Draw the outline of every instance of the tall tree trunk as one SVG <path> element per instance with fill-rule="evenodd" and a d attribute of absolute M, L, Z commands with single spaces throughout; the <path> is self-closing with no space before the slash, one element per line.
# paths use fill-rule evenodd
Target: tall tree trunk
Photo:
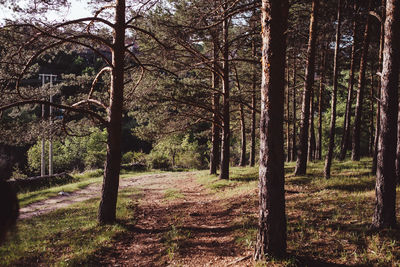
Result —
<path fill-rule="evenodd" d="M 287 162 L 289 162 L 291 161 L 291 157 L 290 130 L 290 79 L 289 62 L 289 58 L 287 58 L 286 69 L 286 75 L 287 73 L 286 80 L 286 136 L 287 156 Z"/>
<path fill-rule="evenodd" d="M 223 119 L 222 137 L 221 152 L 220 179 L 229 179 L 230 150 L 230 109 L 229 96 L 230 92 L 229 83 L 229 47 L 228 36 L 229 20 L 227 16 L 223 21 L 222 29 L 223 41 L 223 82 L 222 86 L 223 94 L 223 105 L 222 109 Z M 227 11 L 227 3 L 223 3 L 223 7 L 224 15 Z"/>
<path fill-rule="evenodd" d="M 347 98 L 345 112 L 345 116 L 343 124 L 343 132 L 340 149 L 339 160 L 344 160 L 346 156 L 350 141 L 350 133 L 351 129 L 350 129 L 352 109 L 353 94 L 354 78 L 355 69 L 356 63 L 355 65 L 355 60 L 357 41 L 356 35 L 357 29 L 357 2 L 355 0 L 353 10 L 353 30 L 352 28 L 353 40 L 351 54 L 351 58 L 349 78 L 348 85 Z"/>
<path fill-rule="evenodd" d="M 246 166 L 246 134 L 245 119 L 244 108 L 243 104 L 240 104 L 240 115 L 241 133 L 241 150 L 240 161 L 239 166 L 243 167 Z"/>
<path fill-rule="evenodd" d="M 317 15 L 319 4 L 319 0 L 313 0 L 312 5 L 312 12 L 310 18 L 310 23 L 309 38 L 307 54 L 307 64 L 305 76 L 306 80 L 305 81 L 302 102 L 302 108 L 301 121 L 300 132 L 299 145 L 296 166 L 295 171 L 295 175 L 302 175 L 306 174 L 307 161 L 309 121 L 310 101 L 310 93 L 312 89 L 314 81 L 315 57 L 315 47 L 317 32 L 317 22 L 318 17 Z"/>
<path fill-rule="evenodd" d="M 318 140 L 316 148 L 316 159 L 318 160 L 322 160 L 322 117 L 323 97 L 325 85 L 325 73 L 326 65 L 327 49 L 327 45 L 325 45 L 324 48 L 323 54 L 322 65 L 320 71 L 320 79 L 319 90 L 318 111 Z"/>
<path fill-rule="evenodd" d="M 396 158 L 396 163 L 395 161 L 396 167 L 396 180 L 397 184 L 400 184 L 400 113 L 398 116 L 398 121 L 397 125 L 398 129 L 397 134 L 397 141 Z M 399 104 L 399 114 L 400 112 L 400 102 Z"/>
<path fill-rule="evenodd" d="M 219 164 L 220 158 L 220 146 L 221 142 L 220 133 L 219 107 L 219 104 L 220 98 L 218 93 L 213 93 L 212 103 L 213 107 L 213 118 L 212 129 L 212 145 L 210 157 L 210 174 L 213 175 L 217 174 L 217 169 Z M 213 75 L 214 85 L 215 83 L 215 79 L 217 75 Z"/>
<path fill-rule="evenodd" d="M 315 158 L 315 152 L 316 142 L 315 137 L 314 118 L 314 88 L 312 88 L 310 96 L 310 111 L 309 128 L 309 132 L 308 151 L 308 161 L 313 161 Z"/>
<path fill-rule="evenodd" d="M 116 216 L 116 208 L 118 193 L 121 156 L 122 117 L 123 101 L 124 77 L 124 62 L 125 40 L 125 0 L 116 0 L 116 6 L 114 32 L 114 37 L 112 53 L 112 69 L 110 95 L 110 102 L 108 114 L 109 123 L 107 129 L 108 133 L 107 142 L 107 156 L 105 166 L 103 183 L 102 188 L 102 192 L 98 216 L 98 220 L 100 224 L 106 224 L 115 222 Z"/>
<path fill-rule="evenodd" d="M 292 133 L 293 131 L 292 138 L 292 155 L 291 157 L 292 161 L 296 160 L 296 156 L 297 152 L 296 143 L 297 130 L 296 127 L 297 119 L 296 108 L 297 110 L 296 104 L 297 88 L 296 90 L 297 78 L 296 80 L 297 70 L 296 57 L 297 57 L 295 53 L 293 53 L 293 83 L 292 87 L 293 97 L 292 104 L 293 102 L 292 111 Z"/>
<path fill-rule="evenodd" d="M 378 143 L 379 134 L 380 130 L 380 103 L 378 100 L 377 105 L 376 122 L 375 129 L 375 133 L 374 148 L 373 157 L 372 168 L 371 170 L 372 174 L 376 174 L 377 166 Z M 382 0 L 381 4 L 382 6 L 381 22 L 380 33 L 380 37 L 379 58 L 378 63 L 379 67 L 378 67 L 380 72 L 382 73 L 382 68 L 383 68 L 382 64 L 383 58 L 384 40 L 385 30 L 384 24 L 386 15 L 385 9 L 386 5 L 386 0 Z M 381 80 L 379 77 L 378 81 L 377 98 L 380 99 L 381 95 Z"/>
<path fill-rule="evenodd" d="M 326 179 L 330 179 L 330 172 L 333 154 L 335 134 L 336 122 L 336 106 L 337 98 L 338 76 L 338 63 L 339 51 L 341 35 L 340 31 L 341 21 L 341 0 L 338 0 L 337 19 L 336 37 L 336 41 L 334 57 L 334 65 L 333 82 L 333 86 L 331 104 L 331 115 L 330 130 L 328 150 L 327 152 L 324 171 L 324 175 Z"/>
<path fill-rule="evenodd" d="M 256 143 L 256 100 L 257 78 L 257 70 L 255 65 L 253 65 L 253 71 L 252 69 L 253 74 L 252 79 L 252 85 L 251 106 L 252 107 L 251 114 L 251 138 L 250 159 L 250 165 L 252 168 L 255 164 L 255 158 L 256 152 L 255 154 L 256 148 L 255 149 Z M 253 37 L 252 42 L 252 51 L 253 59 L 256 60 L 257 58 L 256 42 L 255 37 Z"/>
<path fill-rule="evenodd" d="M 261 93 L 262 97 L 261 106 L 260 135 L 260 160 L 259 183 L 259 217 L 258 230 L 254 258 L 258 260 L 262 259 L 266 256 L 283 257 L 286 253 L 286 227 L 284 177 L 284 142 L 283 138 L 285 62 L 284 61 L 286 50 L 285 34 L 286 30 L 288 9 L 288 1 L 280 0 L 262 0 L 262 30 L 263 46 L 262 50 L 263 54 L 262 59 L 262 80 Z"/>
<path fill-rule="evenodd" d="M 371 157 L 373 156 L 374 136 L 374 84 L 373 71 L 373 67 L 371 63 L 370 87 L 370 113 L 369 111 L 370 118 L 369 133 L 370 131 L 369 140 L 369 148 L 368 152 Z"/>
<path fill-rule="evenodd" d="M 366 13 L 366 19 L 364 35 L 362 51 L 360 63 L 360 67 L 358 85 L 356 106 L 352 140 L 352 161 L 360 161 L 360 141 L 361 129 L 362 115 L 365 81 L 365 75 L 367 63 L 369 43 L 370 14 Z M 371 0 L 368 0 L 368 11 L 371 7 Z"/>
<path fill-rule="evenodd" d="M 217 174 L 217 170 L 220 159 L 220 147 L 221 143 L 220 132 L 220 109 L 219 105 L 220 99 L 220 94 L 217 92 L 218 88 L 219 78 L 216 72 L 218 69 L 218 48 L 219 50 L 218 43 L 218 33 L 217 31 L 213 37 L 213 62 L 212 83 L 212 87 L 214 91 L 212 98 L 213 113 L 212 134 L 212 147 L 210 157 L 210 174 L 213 175 Z"/>
<path fill-rule="evenodd" d="M 383 68 L 381 82 L 382 86 L 381 91 L 381 127 L 379 139 L 377 169 L 375 193 L 376 191 L 376 201 L 372 224 L 373 228 L 387 228 L 396 226 L 396 212 L 395 208 L 396 200 L 396 179 L 395 168 L 396 148 L 393 144 L 397 141 L 398 101 L 398 81 L 400 60 L 398 56 L 400 53 L 400 0 L 387 0 L 386 9 L 385 32 L 385 43 L 383 59 Z"/>

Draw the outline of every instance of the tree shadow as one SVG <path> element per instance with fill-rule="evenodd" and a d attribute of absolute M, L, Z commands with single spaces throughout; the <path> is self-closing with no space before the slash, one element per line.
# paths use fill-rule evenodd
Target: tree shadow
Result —
<path fill-rule="evenodd" d="M 357 192 L 370 191 L 374 189 L 375 187 L 375 181 L 373 180 L 364 180 L 360 181 L 357 181 L 357 183 L 345 184 L 340 184 L 330 185 L 326 186 L 326 189 L 339 190 L 349 192 Z"/>

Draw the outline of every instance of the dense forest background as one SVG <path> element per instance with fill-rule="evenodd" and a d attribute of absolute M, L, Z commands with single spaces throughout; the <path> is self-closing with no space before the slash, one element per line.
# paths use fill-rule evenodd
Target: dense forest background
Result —
<path fill-rule="evenodd" d="M 146 68 L 146 73 L 134 93 L 130 94 L 128 85 L 123 115 L 122 151 L 125 163 L 144 160 L 146 165 L 157 168 L 206 168 L 209 164 L 212 145 L 212 126 L 219 132 L 222 125 L 214 122 L 214 118 L 221 120 L 224 116 L 222 98 L 224 94 L 220 81 L 223 56 L 220 17 L 222 11 L 206 1 L 156 3 L 141 13 L 135 24 L 151 30 L 151 36 L 133 29 L 128 31 L 125 43 Z M 2 115 L 2 155 L 1 166 L 4 179 L 20 174 L 39 175 L 38 151 L 41 138 L 54 139 L 54 156 L 56 172 L 102 167 L 106 147 L 100 145 L 102 127 L 89 126 L 83 115 L 68 116 L 61 108 L 54 111 L 52 129 L 45 123 L 49 121 L 49 106 L 45 106 L 44 118 L 39 104 L 11 109 Z M 377 101 L 379 85 L 381 24 L 377 17 L 368 14 L 380 15 L 383 10 L 381 1 L 372 1 L 371 7 L 364 0 L 357 4 L 346 0 L 343 4 L 338 69 L 336 128 L 334 154 L 339 157 L 346 129 L 345 119 L 349 117 L 349 125 L 354 125 L 360 61 L 363 48 L 364 27 L 368 18 L 368 40 L 361 101 L 360 136 L 360 156 L 373 156 L 375 138 Z M 229 91 L 230 141 L 230 165 L 254 164 L 252 157 L 258 157 L 256 146 L 259 134 L 260 70 L 261 45 L 258 3 L 249 2 L 233 3 L 229 11 L 228 31 Z M 97 47 L 102 57 L 88 48 L 81 48 L 76 44 L 65 44 L 45 51 L 32 62 L 30 71 L 21 81 L 21 87 L 30 88 L 30 96 L 37 98 L 53 95 L 55 103 L 72 102 L 87 93 L 95 76 L 104 66 L 102 56 L 110 58 L 112 54 L 104 47 Z M 310 137 L 308 142 L 310 160 L 321 159 L 326 153 L 328 147 L 331 110 L 330 102 L 333 84 L 333 66 L 337 4 L 332 2 L 321 2 L 315 44 L 315 71 L 310 103 Z M 302 94 L 306 67 L 309 19 L 311 8 L 311 1 L 294 1 L 290 6 L 289 21 L 287 35 L 285 129 L 286 142 L 285 153 L 288 161 L 295 160 L 300 131 Z M 10 41 L 14 38 L 20 43 L 10 45 L 32 51 L 19 41 L 24 40 L 28 41 L 37 32 L 33 30 L 18 32 L 2 31 L 3 39 Z M 50 92 L 48 87 L 42 88 L 41 73 L 58 75 Z M 105 93 L 110 78 L 105 74 L 96 85 L 96 94 Z M 10 85 L 9 77 L 3 77 L 4 84 Z M 86 135 L 83 139 L 70 135 Z M 8 50 L 4 42 L 3 54 Z M 41 43 L 52 37 L 47 36 Z"/>

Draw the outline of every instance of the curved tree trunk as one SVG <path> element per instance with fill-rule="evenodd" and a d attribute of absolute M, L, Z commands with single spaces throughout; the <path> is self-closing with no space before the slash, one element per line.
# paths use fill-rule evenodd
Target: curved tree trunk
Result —
<path fill-rule="evenodd" d="M 297 155 L 297 159 L 295 171 L 295 175 L 302 175 L 306 174 L 307 161 L 308 151 L 308 141 L 310 102 L 310 94 L 314 82 L 315 56 L 315 45 L 316 41 L 318 16 L 317 15 L 319 4 L 319 0 L 313 0 L 312 5 L 312 12 L 310 18 L 310 26 L 308 47 L 307 54 L 307 65 L 306 69 L 305 78 L 306 78 L 304 88 L 302 102 L 302 107 L 301 122 L 300 131 L 299 146 Z"/>
<path fill-rule="evenodd" d="M 385 45 L 383 59 L 383 63 L 381 97 L 381 128 L 379 137 L 376 182 L 375 193 L 376 191 L 376 201 L 372 224 L 373 228 L 387 228 L 396 226 L 396 212 L 395 208 L 396 200 L 396 180 L 395 169 L 396 147 L 393 145 L 397 140 L 398 104 L 398 93 L 399 63 L 400 46 L 399 42 L 400 36 L 400 0 L 387 0 L 386 9 L 385 32 Z"/>
<path fill-rule="evenodd" d="M 338 0 L 337 19 L 336 37 L 336 41 L 334 59 L 334 64 L 333 85 L 331 105 L 331 113 L 330 130 L 328 150 L 327 152 L 324 171 L 324 175 L 326 179 L 330 179 L 330 172 L 333 154 L 335 134 L 336 122 L 336 105 L 337 99 L 338 77 L 338 63 L 339 51 L 341 35 L 340 31 L 341 23 L 341 0 Z"/>
<path fill-rule="evenodd" d="M 229 50 L 228 35 L 229 21 L 227 16 L 223 21 L 222 29 L 223 41 L 223 81 L 222 86 L 223 104 L 222 108 L 223 120 L 221 149 L 220 179 L 229 179 L 230 150 L 230 104 L 229 97 L 230 93 L 229 82 Z M 227 5 L 226 2 L 223 6 L 224 12 L 226 12 Z"/>
<path fill-rule="evenodd" d="M 350 129 L 352 109 L 353 94 L 354 78 L 355 66 L 356 66 L 355 62 L 355 58 L 357 42 L 356 38 L 357 34 L 356 35 L 357 27 L 357 18 L 356 14 L 357 10 L 357 1 L 355 0 L 353 10 L 353 30 L 352 28 L 353 34 L 353 40 L 351 54 L 350 70 L 349 77 L 348 85 L 347 98 L 345 112 L 345 116 L 343 124 L 343 132 L 340 149 L 339 160 L 344 160 L 349 146 L 350 140 L 350 133 L 351 129 Z"/>
<path fill-rule="evenodd" d="M 124 77 L 124 62 L 125 40 L 125 0 L 117 0 L 116 5 L 113 48 L 112 53 L 112 68 L 110 95 L 110 104 L 108 114 L 109 123 L 107 129 L 108 133 L 107 144 L 107 156 L 105 166 L 103 183 L 102 188 L 102 194 L 99 209 L 98 218 L 99 224 L 106 224 L 115 222 L 116 218 L 116 208 L 118 193 L 121 156 L 122 117 L 123 101 Z"/>
<path fill-rule="evenodd" d="M 368 13 L 367 16 L 365 26 L 364 37 L 361 57 L 360 66 L 358 85 L 355 113 L 352 141 L 352 161 L 360 161 L 360 143 L 361 127 L 362 115 L 365 81 L 365 75 L 367 63 L 368 54 L 369 42 L 370 15 Z M 371 4 L 371 0 L 369 0 L 368 5 L 368 10 L 370 10 Z"/>
<path fill-rule="evenodd" d="M 262 80 L 261 93 L 262 97 L 261 106 L 260 135 L 260 160 L 259 183 L 259 215 L 258 230 L 254 256 L 256 260 L 263 259 L 266 255 L 276 257 L 283 257 L 286 253 L 286 224 L 284 188 L 284 145 L 283 134 L 284 112 L 285 60 L 286 47 L 285 34 L 287 22 L 288 6 L 288 1 L 278 0 L 262 0 L 262 36 L 263 40 L 262 73 Z"/>

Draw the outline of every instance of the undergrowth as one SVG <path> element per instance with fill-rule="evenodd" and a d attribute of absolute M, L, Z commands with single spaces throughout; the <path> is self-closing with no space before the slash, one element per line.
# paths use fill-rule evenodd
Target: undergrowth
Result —
<path fill-rule="evenodd" d="M 285 164 L 285 189 L 286 201 L 288 258 L 283 260 L 271 259 L 266 262 L 257 262 L 256 266 L 323 266 L 329 264 L 342 264 L 376 266 L 400 266 L 400 231 L 396 229 L 375 232 L 370 229 L 375 200 L 375 177 L 370 174 L 371 158 L 365 158 L 358 162 L 348 161 L 341 162 L 333 161 L 331 179 L 327 180 L 323 178 L 324 161 L 308 163 L 307 175 L 294 177 L 295 162 Z M 235 198 L 247 196 L 246 204 L 241 216 L 237 217 L 232 223 L 237 226 L 235 241 L 246 249 L 253 251 L 256 237 L 258 220 L 258 198 L 257 194 L 258 168 L 245 168 L 235 167 L 231 169 L 230 180 L 221 180 L 216 176 L 209 176 L 205 170 L 198 175 L 198 181 L 215 194 L 216 197 L 227 203 Z M 398 197 L 396 208 L 399 215 L 400 201 Z"/>
<path fill-rule="evenodd" d="M 127 232 L 127 226 L 134 223 L 134 209 L 131 207 L 136 205 L 138 200 L 141 196 L 140 192 L 136 189 L 127 189 L 120 192 L 118 201 L 117 216 L 120 220 L 116 225 L 106 225 L 102 226 L 97 224 L 97 214 L 99 199 L 92 199 L 57 210 L 48 214 L 24 220 L 18 221 L 17 228 L 14 235 L 7 240 L 0 248 L 0 266 L 13 266 L 17 265 L 22 266 L 40 265 L 73 266 L 90 263 L 95 257 L 96 253 L 107 247 L 112 246 L 113 238 L 120 234 Z"/>

